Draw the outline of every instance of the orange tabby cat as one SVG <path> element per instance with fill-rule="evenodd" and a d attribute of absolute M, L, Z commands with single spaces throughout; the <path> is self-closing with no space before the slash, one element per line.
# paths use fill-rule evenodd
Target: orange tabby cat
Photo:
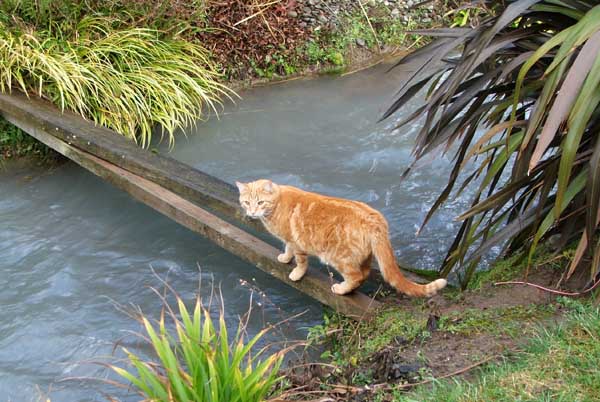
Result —
<path fill-rule="evenodd" d="M 411 296 L 425 297 L 432 296 L 446 285 L 446 279 L 438 279 L 426 285 L 420 285 L 406 279 L 398 268 L 393 250 L 389 239 L 387 222 L 381 213 L 360 202 L 325 196 L 301 190 L 292 186 L 278 185 L 268 180 L 259 180 L 249 183 L 236 182 L 240 195 L 240 202 L 248 216 L 261 219 L 268 231 L 285 242 L 285 252 L 278 256 L 278 260 L 283 263 L 289 263 L 294 256 L 297 266 L 291 271 L 289 278 L 294 281 L 300 280 L 305 274 L 308 268 L 307 255 L 317 255 L 323 262 L 336 268 L 344 278 L 343 282 L 332 286 L 331 290 L 336 294 L 344 295 L 357 288 L 368 277 L 373 255 L 377 259 L 384 279 L 399 291 Z"/>

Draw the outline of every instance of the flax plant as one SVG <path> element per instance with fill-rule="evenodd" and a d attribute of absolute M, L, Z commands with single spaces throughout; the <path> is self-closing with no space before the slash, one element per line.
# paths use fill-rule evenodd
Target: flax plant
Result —
<path fill-rule="evenodd" d="M 159 126 L 168 137 L 169 145 L 173 144 L 175 131 L 206 117 L 210 110 L 216 113 L 221 97 L 234 94 L 216 80 L 220 77 L 206 50 L 199 45 L 175 38 L 163 38 L 158 30 L 139 28 L 112 29 L 114 21 L 106 17 L 98 18 L 86 17 L 78 23 L 73 34 L 64 33 L 59 24 L 51 24 L 46 28 L 36 29 L 26 26 L 13 26 L 0 22 L 0 91 L 7 92 L 17 89 L 28 94 L 46 98 L 63 110 L 71 110 L 96 123 L 107 127 L 137 142 L 144 147 L 148 146 L 152 138 L 153 129 Z"/>
<path fill-rule="evenodd" d="M 486 0 L 490 9 L 499 8 L 498 14 L 483 19 L 477 27 L 428 30 L 420 33 L 435 36 L 436 40 L 404 59 L 401 64 L 412 67 L 413 74 L 400 90 L 396 99 L 384 116 L 388 117 L 428 85 L 429 90 L 421 107 L 400 125 L 424 116 L 414 151 L 417 159 L 440 148 L 454 150 L 454 165 L 447 184 L 427 215 L 425 222 L 454 194 L 458 195 L 468 186 L 476 188 L 471 207 L 458 217 L 462 224 L 440 270 L 442 277 L 456 271 L 466 287 L 483 255 L 497 245 L 510 251 L 525 250 L 523 254 L 531 264 L 537 245 L 553 234 L 559 235 L 558 251 L 566 249 L 572 241 L 578 244 L 575 257 L 565 273 L 567 279 L 579 267 L 588 267 L 590 283 L 600 274 L 600 242 L 597 233 L 600 222 L 600 62 L 600 3 L 596 0 Z"/>

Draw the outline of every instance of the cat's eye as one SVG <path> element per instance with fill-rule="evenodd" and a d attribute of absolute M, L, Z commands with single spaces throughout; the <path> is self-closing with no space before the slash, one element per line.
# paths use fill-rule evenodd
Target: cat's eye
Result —
<path fill-rule="evenodd" d="M 242 202 L 245 204 L 243 205 L 247 205 L 251 204 L 247 201 Z"/>
<path fill-rule="evenodd" d="M 258 201 L 258 204 L 259 206 L 264 204 L 264 201 L 260 200 L 262 201 Z"/>

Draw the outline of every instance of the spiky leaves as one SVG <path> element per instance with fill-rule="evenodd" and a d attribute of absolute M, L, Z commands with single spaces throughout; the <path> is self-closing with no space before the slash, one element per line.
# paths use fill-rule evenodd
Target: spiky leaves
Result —
<path fill-rule="evenodd" d="M 578 253 L 568 273 L 572 273 L 587 250 L 593 249 L 591 276 L 597 275 L 600 247 L 592 242 L 599 222 L 600 178 L 599 160 L 600 100 L 600 4 L 591 1 L 515 0 L 507 2 L 503 12 L 472 29 L 442 30 L 437 33 L 438 39 L 419 52 L 419 58 L 426 61 L 414 66 L 417 73 L 403 86 L 396 101 L 384 115 L 390 115 L 429 81 L 430 89 L 424 105 L 411 119 L 424 115 L 424 125 L 418 134 L 415 151 L 416 159 L 436 149 L 456 143 L 455 165 L 447 186 L 430 211 L 428 219 L 453 192 L 458 193 L 469 185 L 477 185 L 471 208 L 459 217 L 463 223 L 441 269 L 442 275 L 457 269 L 465 286 L 478 260 L 494 245 L 503 244 L 512 249 L 528 245 L 532 256 L 539 241 L 550 233 L 561 233 L 563 247 L 573 238 L 580 238 Z M 458 186 L 459 177 L 467 176 Z"/>
<path fill-rule="evenodd" d="M 278 380 L 278 373 L 285 351 L 277 352 L 264 357 L 266 349 L 253 353 L 253 348 L 269 329 L 265 329 L 246 341 L 244 340 L 245 328 L 241 321 L 235 336 L 230 339 L 222 311 L 219 316 L 217 326 L 198 298 L 192 311 L 188 310 L 183 301 L 176 295 L 176 309 L 167 304 L 159 322 L 153 325 L 146 317 L 141 317 L 145 335 L 157 358 L 157 362 L 147 362 L 128 350 L 124 349 L 132 368 L 127 369 L 116 366 L 110 366 L 114 371 L 132 384 L 145 399 L 154 401 L 233 402 L 262 402 Z M 172 321 L 175 330 L 169 330 L 167 319 Z"/>

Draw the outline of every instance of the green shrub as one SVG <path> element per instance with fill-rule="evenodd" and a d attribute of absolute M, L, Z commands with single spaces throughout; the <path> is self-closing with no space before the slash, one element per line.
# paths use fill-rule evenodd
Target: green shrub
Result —
<path fill-rule="evenodd" d="M 158 323 L 153 325 L 145 316 L 141 318 L 150 344 L 157 357 L 157 362 L 144 361 L 132 352 L 124 348 L 132 367 L 128 369 L 112 366 L 115 372 L 130 382 L 145 400 L 159 401 L 230 402 L 255 402 L 262 401 L 280 379 L 277 374 L 283 359 L 285 351 L 277 352 L 262 359 L 266 348 L 253 355 L 252 349 L 269 329 L 265 329 L 246 342 L 244 338 L 245 329 L 241 321 L 233 338 L 230 342 L 223 312 L 219 316 L 218 327 L 214 324 L 208 310 L 204 308 L 198 298 L 192 313 L 188 311 L 183 301 L 177 296 L 177 313 L 168 304 Z M 174 333 L 166 328 L 165 315 L 173 322 L 175 329 Z"/>

